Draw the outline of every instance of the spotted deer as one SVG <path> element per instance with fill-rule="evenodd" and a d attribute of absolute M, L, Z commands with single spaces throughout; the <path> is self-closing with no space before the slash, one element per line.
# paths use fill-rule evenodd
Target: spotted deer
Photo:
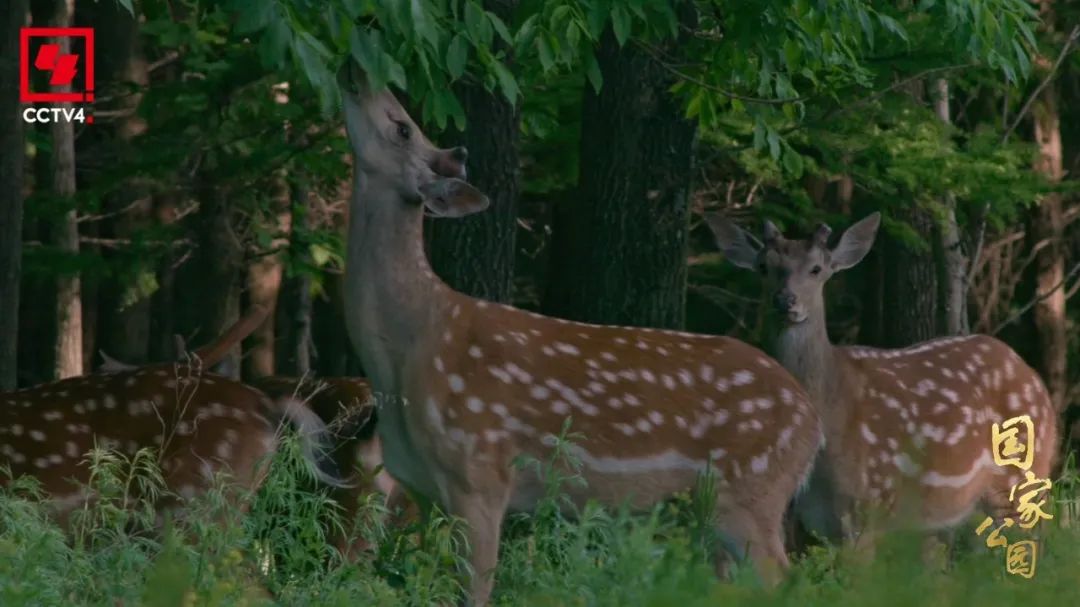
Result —
<path fill-rule="evenodd" d="M 487 604 L 492 589 L 502 520 L 507 511 L 530 511 L 545 494 L 545 483 L 534 469 L 513 466 L 518 455 L 547 460 L 567 420 L 580 437 L 563 447 L 581 463 L 579 473 L 588 485 L 563 488 L 578 506 L 591 497 L 605 504 L 645 508 L 694 486 L 701 473 L 711 467 L 716 476 L 716 527 L 736 558 L 748 556 L 766 581 L 773 581 L 788 563 L 780 531 L 786 507 L 806 476 L 823 439 L 819 418 L 806 393 L 787 371 L 756 348 L 730 338 L 665 330 L 585 324 L 541 315 L 470 297 L 452 289 L 434 275 L 424 254 L 422 232 L 424 208 L 439 217 L 460 217 L 486 209 L 488 198 L 464 181 L 466 150 L 434 148 L 389 91 L 373 92 L 356 72 L 342 72 L 347 130 L 355 162 L 347 247 L 346 288 L 347 330 L 378 400 L 378 432 L 388 472 L 411 491 L 437 503 L 466 524 L 471 569 L 470 598 L 476 604 Z"/>
<path fill-rule="evenodd" d="M 361 378 L 339 377 L 312 379 L 282 376 L 256 378 L 248 383 L 274 398 L 294 397 L 302 401 L 317 414 L 327 426 L 331 444 L 327 454 L 334 462 L 346 485 L 334 488 L 333 498 L 340 507 L 345 521 L 350 522 L 355 519 L 358 506 L 362 497 L 376 490 L 385 496 L 385 504 L 392 516 L 393 524 L 403 524 L 416 516 L 415 510 L 402 489 L 383 467 L 382 448 L 378 437 L 375 433 L 376 421 L 374 399 L 367 381 Z M 337 536 L 333 541 L 346 556 L 355 557 L 368 546 L 361 541 L 347 545 L 345 536 Z"/>
<path fill-rule="evenodd" d="M 785 239 L 775 224 L 765 222 L 763 245 L 729 220 L 717 214 L 706 218 L 727 260 L 739 267 L 760 271 L 769 282 L 774 305 L 785 321 L 774 350 L 778 360 L 803 383 L 821 414 L 827 440 L 825 450 L 814 471 L 812 485 L 796 508 L 809 529 L 834 540 L 841 535 L 872 550 L 873 540 L 885 529 L 910 524 L 928 531 L 950 529 L 968 518 L 977 507 L 996 519 L 1017 515 L 1010 499 L 1011 487 L 1025 479 L 1020 468 L 995 464 L 992 426 L 1020 415 L 1030 416 L 1034 437 L 1022 425 L 1018 436 L 1020 445 L 1033 438 L 1030 472 L 1038 478 L 1048 478 L 1058 450 L 1059 429 L 1056 414 L 1042 380 L 1011 348 L 991 336 L 971 335 L 941 338 L 899 349 L 833 345 L 827 335 L 823 287 L 830 277 L 859 263 L 872 247 L 880 220 L 877 212 L 850 227 L 831 249 L 828 243 L 831 230 L 822 223 L 809 240 Z M 887 519 L 876 523 L 867 515 L 871 512 Z"/>
<path fill-rule="evenodd" d="M 254 490 L 265 476 L 268 457 L 277 450 L 283 422 L 298 428 L 306 457 L 321 481 L 340 486 L 331 462 L 321 455 L 327 432 L 321 420 L 294 397 L 273 400 L 258 390 L 225 377 L 203 372 L 197 362 L 114 368 L 92 375 L 76 377 L 0 394 L 0 464 L 8 465 L 13 478 L 25 475 L 35 477 L 50 497 L 57 517 L 63 522 L 71 511 L 94 497 L 85 490 L 91 474 L 86 454 L 96 447 L 110 448 L 131 456 L 144 447 L 153 449 L 171 497 L 162 500 L 161 507 L 175 506 L 175 496 L 188 499 L 206 489 L 219 471 L 228 473 L 236 485 Z M 227 334 L 237 341 L 259 322 L 251 319 L 264 311 L 256 309 Z M 6 485 L 11 479 L 5 476 L 0 481 Z"/>

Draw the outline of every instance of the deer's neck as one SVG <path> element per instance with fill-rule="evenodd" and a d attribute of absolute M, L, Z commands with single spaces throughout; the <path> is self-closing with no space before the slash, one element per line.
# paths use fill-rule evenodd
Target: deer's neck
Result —
<path fill-rule="evenodd" d="M 423 249 L 422 230 L 423 214 L 421 206 L 405 202 L 395 190 L 357 171 L 350 208 L 345 279 L 345 318 L 350 340 L 361 359 L 366 373 L 377 390 L 399 392 L 402 386 L 402 376 L 407 370 L 410 355 L 430 347 L 429 339 L 434 335 L 449 294 L 447 289 L 432 273 Z"/>
<path fill-rule="evenodd" d="M 830 341 L 827 333 L 823 301 L 817 301 L 811 307 L 811 311 L 806 320 L 801 323 L 785 327 L 779 335 L 776 351 L 778 360 L 800 381 L 818 407 L 823 418 L 834 417 L 842 414 L 831 395 L 839 387 L 840 381 L 838 365 L 839 360 L 835 346 Z"/>

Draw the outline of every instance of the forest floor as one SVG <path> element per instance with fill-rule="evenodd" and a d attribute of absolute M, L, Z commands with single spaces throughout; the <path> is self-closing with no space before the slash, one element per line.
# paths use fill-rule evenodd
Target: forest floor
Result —
<path fill-rule="evenodd" d="M 94 487 L 104 498 L 74 513 L 69 535 L 51 521 L 31 482 L 23 478 L 0 491 L 0 603 L 3 607 L 100 605 L 117 606 L 335 605 L 352 606 L 457 604 L 462 593 L 454 574 L 461 527 L 440 516 L 433 517 L 424 528 L 389 529 L 378 523 L 382 513 L 375 499 L 364 505 L 354 527 L 374 547 L 364 557 L 348 564 L 327 544 L 321 520 L 336 520 L 334 505 L 323 496 L 303 489 L 307 479 L 295 446 L 281 452 L 265 487 L 247 499 L 244 515 L 217 490 L 190 502 L 182 519 L 155 534 L 134 532 L 153 523 L 154 514 L 146 503 L 132 500 L 139 491 L 154 491 L 160 482 L 147 452 L 129 462 L 110 454 L 93 454 Z M 737 569 L 731 582 L 717 580 L 709 556 L 714 542 L 707 519 L 708 501 L 691 494 L 642 516 L 588 506 L 572 520 L 560 516 L 557 496 L 545 501 L 534 516 L 510 518 L 504 533 L 494 599 L 496 605 L 581 605 L 644 606 L 750 605 L 833 606 L 945 605 L 1014 606 L 1060 605 L 1074 598 L 1080 554 L 1080 484 L 1071 460 L 1054 486 L 1049 519 L 1036 526 L 1039 548 L 1033 578 L 1007 573 L 1005 548 L 986 549 L 972 524 L 957 531 L 953 553 L 933 566 L 922 555 L 922 541 L 916 536 L 889 536 L 870 563 L 847 550 L 817 546 L 796 557 L 784 584 L 770 592 L 761 588 L 749 568 Z M 1010 542 L 1020 537 L 1016 527 L 1003 532 Z"/>

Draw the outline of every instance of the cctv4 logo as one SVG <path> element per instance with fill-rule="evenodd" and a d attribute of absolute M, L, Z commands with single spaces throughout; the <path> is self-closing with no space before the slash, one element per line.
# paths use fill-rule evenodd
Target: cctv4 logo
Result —
<path fill-rule="evenodd" d="M 94 99 L 94 34 L 92 28 L 35 28 L 29 27 L 20 29 L 20 101 L 30 104 L 90 104 Z M 23 119 L 27 122 L 55 122 L 59 121 L 93 123 L 93 116 L 80 105 L 54 106 L 50 105 L 23 108 Z M 42 39 L 33 53 L 32 46 L 33 39 Z M 43 90 L 34 90 L 32 85 L 35 81 Z"/>

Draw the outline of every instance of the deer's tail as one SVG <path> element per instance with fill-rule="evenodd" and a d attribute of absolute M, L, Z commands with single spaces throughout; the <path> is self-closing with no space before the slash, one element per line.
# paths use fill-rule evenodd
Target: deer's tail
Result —
<path fill-rule="evenodd" d="M 278 425 L 285 422 L 295 430 L 298 436 L 303 457 L 310 467 L 312 472 L 318 481 L 327 485 L 339 488 L 347 488 L 352 486 L 343 479 L 336 463 L 331 454 L 334 447 L 333 435 L 321 418 L 303 402 L 293 397 L 283 397 L 275 401 Z"/>

